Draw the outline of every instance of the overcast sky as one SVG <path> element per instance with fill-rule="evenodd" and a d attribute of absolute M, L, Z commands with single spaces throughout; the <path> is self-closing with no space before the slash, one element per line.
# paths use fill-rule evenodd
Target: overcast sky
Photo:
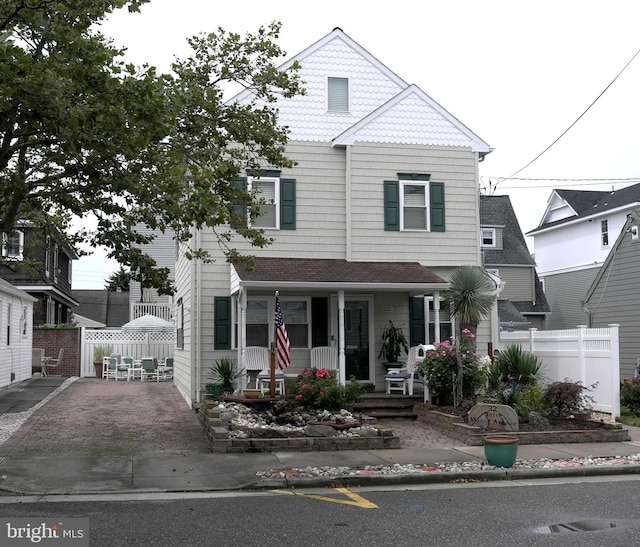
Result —
<path fill-rule="evenodd" d="M 552 188 L 604 190 L 640 182 L 640 54 L 623 70 L 640 49 L 640 0 L 539 0 L 532 2 L 505 0 L 411 0 L 382 1 L 378 0 L 328 0 L 318 3 L 284 0 L 229 2 L 210 0 L 151 0 L 138 14 L 116 13 L 101 29 L 119 46 L 128 47 L 127 60 L 137 64 L 148 63 L 168 72 L 174 56 L 188 57 L 187 36 L 223 29 L 245 34 L 278 19 L 283 25 L 279 42 L 290 58 L 338 27 L 408 83 L 414 83 L 495 149 L 480 166 L 481 186 L 515 174 L 540 154 L 588 110 L 560 140 L 516 177 L 524 180 L 506 180 L 497 185 L 496 194 L 509 194 L 524 233 L 538 226 Z M 84 259 L 75 262 L 73 288 L 103 288 L 103 278 L 117 267 L 116 263 Z"/>

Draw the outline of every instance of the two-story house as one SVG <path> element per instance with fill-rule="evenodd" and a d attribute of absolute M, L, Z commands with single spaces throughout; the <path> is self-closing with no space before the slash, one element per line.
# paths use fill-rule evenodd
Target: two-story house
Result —
<path fill-rule="evenodd" d="M 53 325 L 71 322 L 73 309 L 79 304 L 71 295 L 72 261 L 78 257 L 62 236 L 43 235 L 42 231 L 27 222 L 20 222 L 12 234 L 2 234 L 2 261 L 0 265 L 0 277 L 37 299 L 33 306 L 33 325 L 38 326 L 44 324 Z"/>
<path fill-rule="evenodd" d="M 539 226 L 526 234 L 533 237 L 537 268 L 551 311 L 546 324 L 546 329 L 564 329 L 588 324 L 588 315 L 583 306 L 586 293 L 598 274 L 626 220 L 631 211 L 640 206 L 640 183 L 622 189 L 609 191 L 553 190 Z"/>
<path fill-rule="evenodd" d="M 640 304 L 640 253 L 640 209 L 636 209 L 629 214 L 622 228 L 611 243 L 611 249 L 605 261 L 585 295 L 583 308 L 587 318 L 585 324 L 591 327 L 606 327 L 612 324 L 619 324 L 620 378 L 634 378 L 636 360 L 640 357 L 640 316 L 638 312 Z"/>
<path fill-rule="evenodd" d="M 233 245 L 256 258 L 254 270 L 226 263 L 211 229 L 194 231 L 194 245 L 209 249 L 216 262 L 189 261 L 179 253 L 175 273 L 178 346 L 174 354 L 174 381 L 188 402 L 199 399 L 209 366 L 219 357 L 236 358 L 243 367 L 246 346 L 268 346 L 274 339 L 275 294 L 277 290 L 291 345 L 292 364 L 285 372 L 294 375 L 310 364 L 311 347 L 332 345 L 338 349 L 341 380 L 352 376 L 374 388 L 383 389 L 385 371 L 379 356 L 382 329 L 390 322 L 402 327 L 412 345 L 446 339 L 452 334 L 451 319 L 440 306 L 441 292 L 448 287 L 447 277 L 457 265 L 482 265 L 479 237 L 479 163 L 491 150 L 490 146 L 419 88 L 404 81 L 338 27 L 284 64 L 283 68 L 298 60 L 307 95 L 278 100 L 279 123 L 290 128 L 287 153 L 298 165 L 285 171 L 266 167 L 259 179 L 239 172 L 239 180 L 273 203 L 261 208 L 261 215 L 254 223 L 276 241 L 265 249 L 253 249 L 238 239 Z M 480 347 L 487 346 L 489 327 L 484 324 L 479 333 Z M 249 102 L 250 90 L 233 97 L 232 101 Z"/>
<path fill-rule="evenodd" d="M 498 308 L 499 328 L 506 330 L 521 330 L 531 328 L 544 329 L 546 318 L 550 311 L 541 283 L 536 272 L 536 264 L 529 251 L 522 231 L 511 203 L 509 196 L 496 196 L 480 195 L 480 233 L 484 267 L 491 273 L 499 277 L 503 287 L 498 296 Z"/>

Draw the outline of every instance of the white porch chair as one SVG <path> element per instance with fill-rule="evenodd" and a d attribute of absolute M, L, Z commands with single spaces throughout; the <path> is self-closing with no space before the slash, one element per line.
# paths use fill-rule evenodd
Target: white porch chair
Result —
<path fill-rule="evenodd" d="M 338 352 L 337 348 L 325 346 L 320 347 L 315 347 L 311 349 L 310 356 L 310 363 L 312 368 L 324 368 L 328 370 L 338 370 Z"/>
<path fill-rule="evenodd" d="M 262 391 L 269 390 L 271 381 L 270 366 L 270 348 L 254 346 L 248 346 L 245 350 L 244 362 L 243 365 L 245 370 L 259 370 L 256 380 L 256 388 Z M 285 391 L 285 377 L 283 372 L 276 369 L 275 374 L 275 394 L 284 395 Z"/>
<path fill-rule="evenodd" d="M 43 363 L 43 369 L 45 372 L 44 376 L 48 376 L 51 372 L 50 368 L 56 368 L 61 366 L 64 354 L 64 349 L 59 349 L 59 353 L 57 358 L 45 357 Z"/>
<path fill-rule="evenodd" d="M 409 349 L 406 365 L 403 368 L 391 369 L 385 374 L 386 388 L 386 394 L 396 391 L 405 394 L 414 395 L 414 384 L 416 373 L 415 368 L 417 363 L 421 361 L 429 350 L 435 349 L 435 346 L 420 344 Z M 428 386 L 424 382 L 424 402 L 429 398 Z"/>

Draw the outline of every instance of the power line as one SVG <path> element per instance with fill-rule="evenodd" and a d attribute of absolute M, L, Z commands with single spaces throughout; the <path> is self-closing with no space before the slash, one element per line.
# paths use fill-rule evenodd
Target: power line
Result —
<path fill-rule="evenodd" d="M 497 182 L 496 186 L 507 180 L 511 179 L 535 162 L 550 149 L 569 131 L 574 127 L 577 123 L 593 106 L 604 94 L 622 74 L 633 61 L 640 53 L 640 48 L 624 66 L 608 85 L 604 89 L 580 115 L 570 124 L 568 128 L 563 131 L 556 139 L 541 152 L 530 161 L 511 175 L 511 176 L 503 179 Z"/>
<path fill-rule="evenodd" d="M 507 180 L 520 181 L 554 182 L 554 184 L 514 185 L 501 186 L 502 190 L 512 189 L 514 190 L 523 189 L 554 188 L 558 187 L 558 182 L 565 183 L 560 186 L 568 188 L 579 186 L 601 186 L 605 184 L 633 184 L 640 183 L 640 177 L 636 178 L 595 179 L 563 178 L 511 178 Z M 488 188 L 495 189 L 498 185 L 490 183 Z"/>

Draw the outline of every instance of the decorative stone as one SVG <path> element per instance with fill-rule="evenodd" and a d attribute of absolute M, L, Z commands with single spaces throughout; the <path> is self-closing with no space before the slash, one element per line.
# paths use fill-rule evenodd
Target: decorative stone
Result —
<path fill-rule="evenodd" d="M 519 431 L 519 423 L 517 414 L 514 409 L 506 405 L 485 403 L 477 403 L 468 413 L 468 421 L 469 425 L 479 427 L 484 431 L 508 431 L 515 432 Z"/>
<path fill-rule="evenodd" d="M 333 437 L 337 435 L 337 433 L 335 429 L 329 426 L 321 425 L 307 425 L 304 429 L 305 436 L 310 437 Z"/>
<path fill-rule="evenodd" d="M 378 435 L 378 430 L 374 428 L 365 426 L 362 426 L 358 431 L 358 436 L 363 437 L 377 437 Z"/>

